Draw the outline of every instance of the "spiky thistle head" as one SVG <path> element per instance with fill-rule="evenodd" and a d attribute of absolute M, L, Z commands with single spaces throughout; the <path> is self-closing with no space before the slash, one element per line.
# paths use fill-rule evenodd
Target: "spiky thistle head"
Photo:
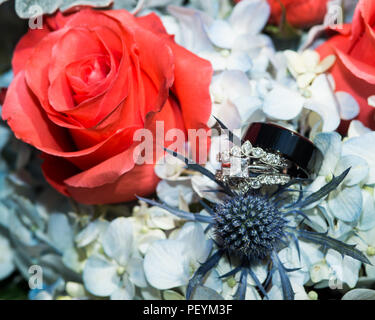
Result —
<path fill-rule="evenodd" d="M 274 203 L 264 196 L 255 194 L 251 194 L 244 197 L 242 196 L 233 197 L 222 204 L 217 205 L 214 211 L 215 231 L 217 238 L 217 242 L 225 249 L 233 253 L 250 258 L 263 259 L 269 256 L 273 249 L 279 246 L 284 235 L 284 229 L 287 223 L 283 215 Z"/>

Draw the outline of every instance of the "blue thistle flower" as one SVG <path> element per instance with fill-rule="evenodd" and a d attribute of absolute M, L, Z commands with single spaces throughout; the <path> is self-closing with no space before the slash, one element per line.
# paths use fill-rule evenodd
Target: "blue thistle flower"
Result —
<path fill-rule="evenodd" d="M 277 207 L 264 196 L 253 194 L 255 195 L 237 196 L 226 201 L 222 204 L 217 205 L 213 210 L 214 226 L 218 244 L 232 254 L 238 255 L 252 259 L 264 259 L 269 256 L 273 250 L 281 246 L 281 239 L 286 237 L 284 231 L 287 221 L 282 213 Z"/>
<path fill-rule="evenodd" d="M 235 268 L 221 278 L 225 278 L 240 273 L 240 279 L 237 291 L 234 297 L 239 300 L 245 298 L 248 275 L 252 278 L 265 298 L 268 298 L 266 288 L 274 273 L 279 272 L 284 300 L 294 300 L 294 293 L 287 273 L 295 271 L 286 268 L 278 257 L 279 250 L 289 245 L 290 241 L 294 241 L 299 252 L 299 239 L 315 243 L 327 248 L 334 249 L 343 255 L 347 255 L 364 263 L 371 264 L 367 257 L 353 246 L 329 237 L 325 234 L 310 231 L 304 222 L 308 217 L 302 212 L 305 208 L 323 198 L 338 187 L 350 171 L 350 167 L 339 176 L 334 178 L 319 190 L 306 197 L 303 188 L 304 180 L 298 179 L 292 181 L 286 185 L 280 186 L 276 192 L 263 195 L 254 191 L 242 195 L 238 194 L 223 182 L 216 179 L 214 174 L 203 167 L 176 153 L 166 149 L 165 150 L 186 163 L 188 169 L 199 172 L 217 183 L 228 198 L 223 204 L 214 205 L 211 207 L 201 200 L 201 203 L 211 216 L 205 216 L 183 211 L 155 201 L 139 197 L 139 199 L 151 205 L 160 207 L 183 219 L 208 223 L 209 227 L 214 229 L 218 250 L 209 257 L 198 269 L 189 282 L 185 296 L 190 299 L 195 289 L 201 285 L 208 272 L 215 267 L 223 256 L 239 256 L 241 261 L 240 266 Z M 252 270 L 252 266 L 265 261 L 269 262 L 269 274 L 265 283 L 261 283 Z M 289 222 L 300 218 L 298 228 Z M 238 139 L 233 134 L 229 133 L 230 140 Z M 299 185 L 300 189 L 290 188 L 295 185 Z"/>

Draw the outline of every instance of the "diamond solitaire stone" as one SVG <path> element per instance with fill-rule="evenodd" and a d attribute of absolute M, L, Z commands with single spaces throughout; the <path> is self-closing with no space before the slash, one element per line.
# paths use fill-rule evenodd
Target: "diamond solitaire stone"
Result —
<path fill-rule="evenodd" d="M 256 158 L 260 158 L 264 156 L 265 154 L 264 150 L 260 148 L 253 148 L 252 151 L 252 155 Z"/>
<path fill-rule="evenodd" d="M 252 146 L 250 142 L 251 141 L 246 141 L 242 146 L 241 148 L 242 152 L 245 156 L 249 156 L 250 155 L 252 150 Z"/>

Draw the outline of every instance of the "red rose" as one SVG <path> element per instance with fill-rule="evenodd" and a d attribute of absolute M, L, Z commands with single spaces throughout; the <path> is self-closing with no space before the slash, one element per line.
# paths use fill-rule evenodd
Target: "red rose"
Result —
<path fill-rule="evenodd" d="M 272 24 L 279 24 L 280 20 L 282 16 L 282 8 L 280 4 L 281 2 L 286 10 L 286 18 L 289 24 L 295 27 L 300 28 L 304 28 L 312 26 L 323 22 L 325 15 L 327 11 L 327 4 L 329 0 L 267 0 L 271 8 L 271 14 L 269 22 Z M 235 0 L 236 4 L 242 0 Z"/>
<path fill-rule="evenodd" d="M 176 44 L 171 36 L 167 34 L 159 18 L 153 14 L 138 18 L 123 10 L 101 11 L 86 9 L 68 16 L 59 13 L 51 18 L 47 18 L 42 30 L 30 30 L 20 41 L 14 53 L 13 66 L 15 77 L 8 90 L 2 111 L 2 115 L 18 138 L 34 146 L 43 152 L 44 162 L 42 168 L 46 178 L 58 191 L 83 203 L 92 204 L 112 203 L 132 200 L 137 195 L 147 195 L 153 192 L 158 181 L 152 164 L 137 165 L 132 154 L 140 142 L 134 142 L 133 136 L 137 129 L 145 128 L 155 132 L 156 121 L 164 121 L 165 132 L 174 128 L 182 130 L 205 128 L 212 108 L 209 93 L 212 70 L 210 63 L 198 57 Z"/>
<path fill-rule="evenodd" d="M 318 48 L 319 52 L 323 58 L 332 53 L 336 55 L 338 59 L 331 71 L 336 83 L 336 90 L 349 92 L 356 100 L 360 106 L 360 113 L 357 119 L 370 128 L 375 129 L 374 108 L 368 104 L 368 97 L 375 95 L 375 62 L 374 58 L 375 54 L 375 2 L 372 0 L 360 0 L 356 9 L 352 24 L 343 26 L 343 28 L 336 28 L 338 33 Z M 343 124 L 343 131 L 346 131 L 349 122 Z"/>

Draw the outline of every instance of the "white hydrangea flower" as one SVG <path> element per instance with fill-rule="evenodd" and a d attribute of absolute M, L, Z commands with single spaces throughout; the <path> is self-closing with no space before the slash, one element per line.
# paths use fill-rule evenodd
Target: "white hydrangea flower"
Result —
<path fill-rule="evenodd" d="M 315 111 L 320 117 L 316 130 L 322 127 L 321 131 L 333 131 L 339 126 L 341 119 L 350 119 L 354 117 L 358 114 L 359 109 L 357 105 L 351 108 L 353 104 L 348 102 L 347 95 L 339 92 L 335 94 L 326 75 L 324 74 L 318 76 L 309 88 L 309 97 L 305 97 L 299 90 L 296 83 L 287 79 L 274 79 L 269 75 L 264 77 L 253 79 L 249 79 L 245 73 L 239 70 L 227 70 L 213 77 L 212 83 L 210 88 L 213 104 L 213 108 L 212 115 L 225 122 L 227 127 L 231 129 L 238 129 L 249 123 L 260 121 L 265 121 L 266 119 L 288 121 L 298 118 L 304 109 Z M 216 123 L 212 116 L 208 125 L 212 126 Z M 341 105 L 347 107 L 339 109 Z"/>
<path fill-rule="evenodd" d="M 204 58 L 208 59 L 212 63 L 214 70 L 240 70 L 246 72 L 251 70 L 254 64 L 252 60 L 256 59 L 258 67 L 264 59 L 265 52 L 270 49 L 273 53 L 273 46 L 271 41 L 265 36 L 259 34 L 267 23 L 270 12 L 269 6 L 265 1 L 259 0 L 245 0 L 235 6 L 228 19 L 222 19 L 215 16 L 216 10 L 208 10 L 213 16 L 198 10 L 187 8 L 170 6 L 167 10 L 179 21 L 180 27 L 180 32 L 176 31 L 179 36 L 180 44 Z M 176 32 L 175 24 L 169 31 Z"/>
<path fill-rule="evenodd" d="M 261 111 L 262 105 L 262 101 L 259 97 L 257 92 L 253 89 L 247 76 L 244 72 L 237 70 L 232 70 L 228 71 L 225 71 L 213 77 L 212 83 L 210 88 L 213 104 L 212 116 L 224 121 L 227 127 L 232 130 L 241 128 L 244 123 L 256 121 L 266 117 L 264 115 Z M 212 127 L 216 122 L 216 120 L 212 117 L 209 123 Z"/>
<path fill-rule="evenodd" d="M 350 120 L 356 117 L 359 113 L 359 106 L 355 99 L 348 93 L 341 91 L 335 92 L 335 84 L 333 78 L 327 76 L 326 72 L 332 67 L 336 60 L 335 55 L 330 55 L 321 61 L 319 53 L 313 50 L 306 50 L 300 53 L 291 50 L 286 50 L 284 54 L 286 61 L 285 65 L 296 80 L 299 89 L 304 98 L 304 108 L 314 111 L 321 117 L 322 132 L 334 131 L 339 126 L 341 119 Z M 276 65 L 280 63 L 283 59 L 281 57 Z"/>
<path fill-rule="evenodd" d="M 165 210 L 158 207 L 148 207 L 148 205 L 142 201 L 140 201 L 138 206 L 133 207 L 133 222 L 138 225 L 144 227 L 151 229 L 171 230 L 176 227 L 176 222 L 180 219 L 169 212 Z"/>
<path fill-rule="evenodd" d="M 347 256 L 343 257 L 340 253 L 331 249 L 328 251 L 325 259 L 332 273 L 330 281 L 337 280 L 347 284 L 350 288 L 354 288 L 358 281 L 359 275 L 359 271 L 361 267 L 362 263 L 359 261 Z"/>
<path fill-rule="evenodd" d="M 321 133 L 316 136 L 315 143 L 324 155 L 324 160 L 318 176 L 310 187 L 310 191 L 316 191 L 332 179 L 333 175 L 337 176 L 349 168 L 351 168 L 349 173 L 339 188 L 331 193 L 326 200 L 327 210 L 330 215 L 344 222 L 351 223 L 357 223 L 361 217 L 363 206 L 363 199 L 361 185 L 368 180 L 369 169 L 369 165 L 367 161 L 354 153 L 342 152 L 346 142 L 342 143 L 340 135 L 336 133 Z"/>
<path fill-rule="evenodd" d="M 319 210 L 328 224 L 314 218 L 313 213 L 308 216 L 313 218 L 312 225 L 320 225 L 322 232 L 327 231 L 335 238 L 339 238 L 356 245 L 357 249 L 361 250 L 370 260 L 372 251 L 372 231 L 375 227 L 375 202 L 373 189 L 365 185 L 373 183 L 371 173 L 373 166 L 371 162 L 372 146 L 370 139 L 372 132 L 354 122 L 352 126 L 352 136 L 343 141 L 338 133 L 321 133 L 316 136 L 315 143 L 324 154 L 324 160 L 319 175 L 310 187 L 310 191 L 315 191 L 331 180 L 333 175 L 337 176 L 350 167 L 351 169 L 339 188 L 331 193 L 319 206 Z M 310 269 L 311 280 L 315 283 L 320 283 L 326 281 L 327 286 L 336 281 L 347 284 L 350 288 L 354 288 L 357 283 L 360 269 L 362 264 L 357 260 L 347 256 L 343 257 L 335 251 L 329 249 L 324 259 L 315 263 Z M 365 266 L 370 275 L 372 271 L 371 266 Z M 352 237 L 353 232 L 358 235 Z"/>
<path fill-rule="evenodd" d="M 366 184 L 370 185 L 375 183 L 375 143 L 374 145 L 375 132 L 372 131 L 365 134 L 345 140 L 342 147 L 342 153 L 345 157 L 345 155 L 354 155 L 363 159 L 368 163 L 369 168 L 369 172 L 368 176 L 366 180 Z"/>
<path fill-rule="evenodd" d="M 368 258 L 372 265 L 365 265 L 366 275 L 368 278 L 375 279 L 375 228 L 374 226 L 367 230 L 363 231 L 359 231 L 358 234 L 350 238 L 348 242 L 351 243 L 356 244 L 358 249 L 362 251 Z M 372 225 L 375 219 L 375 214 L 373 210 Z"/>
<path fill-rule="evenodd" d="M 207 240 L 202 227 L 199 223 L 186 223 L 174 239 L 170 239 L 157 241 L 152 244 L 147 251 L 144 260 L 144 268 L 146 277 L 149 283 L 155 288 L 163 290 L 179 287 L 183 287 L 187 285 L 194 272 L 199 268 L 200 264 L 206 261 L 211 251 L 213 245 L 212 240 Z M 205 285 L 217 289 L 217 283 L 213 274 L 213 279 L 206 281 Z"/>
<path fill-rule="evenodd" d="M 361 262 L 352 258 L 348 256 L 343 257 L 339 252 L 329 249 L 324 259 L 318 262 L 311 266 L 310 271 L 311 281 L 314 283 L 319 283 L 320 287 L 330 287 L 333 289 L 337 289 L 342 288 L 343 283 L 346 283 L 350 288 L 354 288 L 358 281 L 359 277 L 359 271 L 361 267 Z"/>
<path fill-rule="evenodd" d="M 169 181 L 163 180 L 159 182 L 156 191 L 157 195 L 160 200 L 173 207 L 179 207 L 181 202 L 182 201 L 187 204 L 193 203 L 195 199 L 195 195 L 191 185 L 191 181 L 187 180 L 181 181 Z"/>
<path fill-rule="evenodd" d="M 313 50 L 306 50 L 301 53 L 296 52 L 291 50 L 286 50 L 284 53 L 287 59 L 288 68 L 291 73 L 297 81 L 299 88 L 304 89 L 308 87 L 314 80 L 317 76 L 329 70 L 334 64 L 336 60 L 336 55 L 331 55 L 327 56 L 322 62 L 319 53 Z"/>
<path fill-rule="evenodd" d="M 321 118 L 322 126 L 322 131 L 325 132 L 335 131 L 339 126 L 341 119 L 346 120 L 350 120 L 358 116 L 360 109 L 358 104 L 354 98 L 349 93 L 342 91 L 335 92 L 335 85 L 333 77 L 326 74 L 320 74 L 315 78 L 310 86 L 303 91 L 303 93 L 307 98 L 305 105 L 306 108 L 316 112 Z"/>
<path fill-rule="evenodd" d="M 240 273 L 236 273 L 236 275 L 224 278 L 221 279 L 222 283 L 222 289 L 221 294 L 225 300 L 232 300 L 238 288 L 239 283 L 240 279 Z M 245 299 L 248 300 L 261 300 L 261 296 L 259 294 L 256 289 L 256 285 L 253 279 L 249 275 L 247 278 L 247 283 Z M 235 268 L 234 261 L 229 262 L 225 257 L 219 261 L 216 270 L 221 277 L 227 274 Z M 252 270 L 260 282 L 262 283 L 266 280 L 267 274 L 267 265 L 260 264 L 257 266 L 252 268 Z"/>
<path fill-rule="evenodd" d="M 124 218 L 118 218 L 110 223 L 103 236 L 102 243 L 103 253 L 96 253 L 89 257 L 85 264 L 83 272 L 83 280 L 85 287 L 91 294 L 101 297 L 109 297 L 114 300 L 126 300 L 133 299 L 135 295 L 135 286 L 142 287 L 146 287 L 147 283 L 142 269 L 143 260 L 134 249 L 134 239 L 132 222 L 128 219 Z"/>
<path fill-rule="evenodd" d="M 280 260 L 281 260 L 286 268 L 296 270 L 288 274 L 290 279 L 293 290 L 295 293 L 295 300 L 311 300 L 311 298 L 305 291 L 304 285 L 310 281 L 310 270 L 314 265 L 323 261 L 324 255 L 318 246 L 314 244 L 299 240 L 299 251 L 293 242 L 289 247 L 282 249 L 279 253 Z M 282 288 L 279 274 L 276 272 L 273 277 L 272 282 L 273 285 L 269 293 L 269 298 L 272 300 L 281 300 L 283 297 L 282 292 Z"/>
<path fill-rule="evenodd" d="M 168 153 L 156 162 L 155 167 L 155 172 L 157 176 L 161 179 L 168 181 L 182 181 L 189 180 L 191 176 L 183 175 L 186 171 L 185 168 L 186 164 L 182 161 L 172 155 Z"/>
<path fill-rule="evenodd" d="M 350 123 L 347 134 L 348 138 L 358 137 L 365 134 L 370 133 L 372 130 L 363 125 L 361 121 L 357 120 L 352 120 Z"/>
<path fill-rule="evenodd" d="M 171 214 L 167 211 L 163 209 L 156 207 L 148 207 L 144 202 L 140 201 L 140 205 L 133 208 L 133 216 L 129 218 L 133 223 L 135 239 L 136 246 L 141 253 L 145 254 L 149 246 L 154 242 L 158 240 L 166 239 L 166 235 L 164 231 L 168 231 L 175 228 L 179 219 Z"/>

